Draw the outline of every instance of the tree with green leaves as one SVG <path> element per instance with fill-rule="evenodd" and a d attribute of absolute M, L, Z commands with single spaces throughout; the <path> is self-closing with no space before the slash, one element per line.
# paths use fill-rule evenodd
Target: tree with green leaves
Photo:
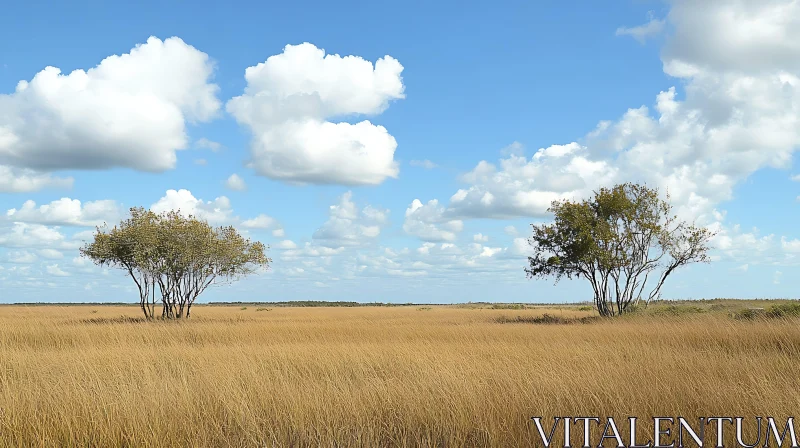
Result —
<path fill-rule="evenodd" d="M 693 263 L 709 261 L 710 241 L 714 234 L 707 229 L 690 224 L 673 215 L 669 197 L 665 200 L 660 198 L 658 190 L 630 182 L 610 188 L 601 188 L 592 198 L 578 201 L 567 200 L 553 201 L 548 211 L 554 214 L 554 223 L 533 225 L 533 235 L 529 240 L 533 253 L 525 270 L 529 278 L 555 277 L 556 284 L 562 278 L 583 278 L 589 281 L 593 289 L 595 306 L 601 316 L 617 316 L 631 311 L 643 301 L 645 305 L 659 297 L 665 281 L 677 268 Z"/>
<path fill-rule="evenodd" d="M 154 318 L 156 288 L 160 293 L 163 318 L 181 318 L 190 316 L 192 306 L 199 295 L 212 285 L 232 282 L 263 268 L 268 268 L 271 261 L 265 254 L 266 247 L 261 243 L 244 238 L 232 226 L 212 227 L 206 222 L 191 216 L 186 217 L 177 211 L 157 214 L 139 207 L 130 209 L 131 216 L 113 228 L 98 228 L 93 240 L 80 249 L 82 254 L 98 265 L 124 269 L 131 277 L 139 289 L 141 307 L 146 318 Z"/>

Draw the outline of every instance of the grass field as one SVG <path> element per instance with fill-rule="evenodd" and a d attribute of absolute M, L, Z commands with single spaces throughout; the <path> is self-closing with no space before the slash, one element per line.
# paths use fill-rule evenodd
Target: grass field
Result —
<path fill-rule="evenodd" d="M 723 301 L 673 307 L 652 307 L 645 313 L 611 321 L 600 319 L 564 324 L 537 324 L 534 318 L 545 313 L 570 320 L 593 315 L 576 307 L 490 310 L 487 306 L 433 306 L 313 308 L 254 306 L 197 306 L 189 322 L 140 322 L 137 306 L 0 306 L 0 445 L 16 446 L 542 446 L 530 416 L 612 416 L 624 421 L 629 416 L 772 416 L 785 419 L 800 408 L 800 320 L 793 318 L 738 320 L 729 315 L 732 309 L 755 304 Z M 652 431 L 645 421 L 641 431 Z"/>

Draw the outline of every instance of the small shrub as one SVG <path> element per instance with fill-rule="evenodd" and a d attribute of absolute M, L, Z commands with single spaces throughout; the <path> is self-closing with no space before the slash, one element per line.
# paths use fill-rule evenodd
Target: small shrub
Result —
<path fill-rule="evenodd" d="M 785 303 L 783 304 L 777 304 L 772 306 L 767 310 L 765 314 L 769 317 L 777 318 L 780 317 L 796 317 L 800 316 L 800 303 Z"/>
<path fill-rule="evenodd" d="M 430 307 L 421 307 L 416 309 L 419 311 L 429 311 L 433 309 Z"/>
<path fill-rule="evenodd" d="M 580 306 L 578 309 L 578 311 L 593 311 L 594 309 L 594 307 L 590 306 Z"/>
<path fill-rule="evenodd" d="M 240 310 L 247 310 L 247 307 L 241 307 Z"/>
<path fill-rule="evenodd" d="M 521 310 L 526 309 L 525 305 L 521 304 L 493 304 L 491 308 L 492 309 L 514 310 Z"/>
<path fill-rule="evenodd" d="M 745 308 L 735 312 L 733 315 L 734 318 L 738 320 L 752 320 L 758 317 L 763 317 L 765 314 L 763 308 Z"/>
<path fill-rule="evenodd" d="M 670 315 L 674 316 L 678 315 L 693 314 L 702 313 L 706 311 L 702 308 L 697 306 L 688 306 L 668 305 L 663 307 L 655 309 L 652 314 L 661 315 Z"/>
<path fill-rule="evenodd" d="M 259 307 L 258 309 L 257 307 L 255 311 L 271 311 L 271 308 L 269 308 Z M 245 307 L 244 309 L 246 309 Z"/>
<path fill-rule="evenodd" d="M 591 316 L 579 318 L 570 318 L 553 315 L 546 313 L 539 316 L 518 316 L 515 318 L 509 318 L 505 316 L 500 316 L 494 320 L 498 323 L 518 323 L 541 324 L 567 324 L 590 323 L 600 318 L 597 316 Z"/>

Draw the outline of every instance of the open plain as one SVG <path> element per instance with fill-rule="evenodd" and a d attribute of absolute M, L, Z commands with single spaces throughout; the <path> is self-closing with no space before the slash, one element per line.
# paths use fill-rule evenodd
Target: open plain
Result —
<path fill-rule="evenodd" d="M 135 306 L 0 306 L 0 444 L 7 446 L 542 446 L 531 417 L 579 416 L 643 417 L 642 434 L 653 434 L 646 420 L 653 416 L 683 416 L 689 418 L 714 415 L 769 416 L 784 419 L 800 409 L 800 321 L 793 317 L 736 319 L 730 313 L 753 303 L 709 300 L 689 305 L 652 305 L 647 311 L 616 319 L 591 318 L 593 312 L 577 306 L 552 307 L 472 305 L 450 306 L 284 307 L 265 305 L 216 306 L 199 304 L 190 319 L 182 321 L 143 321 Z"/>

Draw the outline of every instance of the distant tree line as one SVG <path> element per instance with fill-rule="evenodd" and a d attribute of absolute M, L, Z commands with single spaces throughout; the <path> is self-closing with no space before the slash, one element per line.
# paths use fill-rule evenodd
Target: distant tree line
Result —
<path fill-rule="evenodd" d="M 110 229 L 106 226 L 98 227 L 93 239 L 80 249 L 81 254 L 100 266 L 122 269 L 132 278 L 138 288 L 141 309 L 147 319 L 155 318 L 157 301 L 162 304 L 161 317 L 168 319 L 189 317 L 194 300 L 211 285 L 232 282 L 261 268 L 268 268 L 271 261 L 265 254 L 266 247 L 261 242 L 254 242 L 241 236 L 233 226 L 213 227 L 204 221 L 192 216 L 184 217 L 177 210 L 158 214 L 140 207 L 130 208 L 130 217 Z"/>

